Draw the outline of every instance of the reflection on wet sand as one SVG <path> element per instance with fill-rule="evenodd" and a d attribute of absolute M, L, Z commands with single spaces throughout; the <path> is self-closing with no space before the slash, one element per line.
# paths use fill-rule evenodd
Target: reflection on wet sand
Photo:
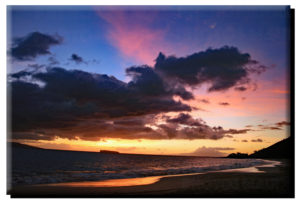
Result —
<path fill-rule="evenodd" d="M 202 174 L 206 174 L 204 173 L 190 173 L 188 174 L 183 174 L 173 175 L 161 176 L 145 177 L 137 178 L 115 179 L 106 180 L 98 181 L 75 182 L 63 183 L 44 184 L 42 185 L 32 185 L 35 186 L 43 187 L 46 186 L 52 186 L 83 187 L 121 187 L 130 186 L 147 185 L 152 184 L 159 181 L 162 178 L 166 178 L 180 176 L 197 175 Z M 229 169 L 217 171 L 211 171 L 206 173 L 230 172 L 235 172 L 256 173 L 264 173 L 265 171 L 258 169 L 261 167 L 274 167 L 281 164 L 279 161 L 264 160 L 266 164 L 265 164 L 258 166 L 243 168 Z"/>
<path fill-rule="evenodd" d="M 115 179 L 99 181 L 94 181 L 80 182 L 60 183 L 51 184 L 43 185 L 37 185 L 40 186 L 60 186 L 79 187 L 115 187 L 130 186 L 145 185 L 152 184 L 158 181 L 161 177 L 162 176 L 157 176 L 153 177 L 147 177 L 139 178 L 119 179 Z"/>
<path fill-rule="evenodd" d="M 270 167 L 275 167 L 282 164 L 278 161 L 264 160 L 266 164 L 261 165 L 257 166 L 243 168 L 229 169 L 218 171 L 215 172 L 239 172 L 256 173 L 264 173 L 265 171 L 259 169 L 259 168 Z"/>

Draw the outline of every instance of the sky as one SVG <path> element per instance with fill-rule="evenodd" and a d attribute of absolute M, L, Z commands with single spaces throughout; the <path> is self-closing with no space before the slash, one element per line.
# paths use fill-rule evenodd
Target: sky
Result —
<path fill-rule="evenodd" d="M 244 7 L 198 6 L 124 6 L 8 6 L 8 33 L 7 48 L 8 74 L 7 78 L 10 102 L 9 111 L 10 116 L 9 139 L 23 143 L 46 148 L 88 151 L 97 151 L 105 149 L 129 153 L 214 156 L 223 156 L 235 152 L 251 153 L 275 143 L 289 136 L 289 45 L 289 7 L 280 6 Z"/>

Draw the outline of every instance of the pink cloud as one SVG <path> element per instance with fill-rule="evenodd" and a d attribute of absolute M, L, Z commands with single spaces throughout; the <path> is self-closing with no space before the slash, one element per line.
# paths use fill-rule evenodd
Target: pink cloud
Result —
<path fill-rule="evenodd" d="M 142 64 L 146 64 L 153 65 L 155 59 L 160 51 L 166 53 L 170 53 L 170 45 L 166 43 L 165 38 L 166 33 L 167 29 L 151 28 L 156 19 L 156 14 L 154 11 L 152 12 L 143 13 L 142 11 L 134 11 L 112 10 L 107 10 L 105 11 L 101 10 L 97 12 L 98 16 L 105 20 L 108 24 L 107 38 L 120 52 L 125 59 L 132 59 L 136 62 Z"/>

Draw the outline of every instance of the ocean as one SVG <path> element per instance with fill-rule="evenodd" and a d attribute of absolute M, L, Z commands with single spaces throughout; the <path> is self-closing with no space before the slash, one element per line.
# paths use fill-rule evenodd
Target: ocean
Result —
<path fill-rule="evenodd" d="M 89 181 L 94 181 L 112 179 L 118 179 L 142 177 L 181 174 L 199 173 L 229 169 L 249 167 L 266 163 L 260 159 L 240 159 L 218 158 L 193 157 L 181 156 L 149 155 L 127 154 L 110 154 L 95 152 L 62 151 L 54 150 L 33 149 L 13 147 L 12 152 L 9 152 L 8 161 L 8 181 L 13 186 L 17 185 L 36 184 Z"/>

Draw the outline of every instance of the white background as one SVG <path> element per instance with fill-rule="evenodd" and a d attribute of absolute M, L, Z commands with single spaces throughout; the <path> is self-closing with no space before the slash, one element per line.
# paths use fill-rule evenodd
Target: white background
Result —
<path fill-rule="evenodd" d="M 6 51 L 7 53 L 6 44 L 6 6 L 9 5 L 289 5 L 293 8 L 295 8 L 295 36 L 299 35 L 299 14 L 299 0 L 220 0 L 154 0 L 111 0 L 75 0 L 71 1 L 65 0 L 1 0 L 0 3 L 0 47 L 0 97 L 0 130 L 1 128 L 0 143 L 0 167 L 1 171 L 0 176 L 0 201 L 10 200 L 10 197 L 6 193 Z M 296 116 L 295 125 L 295 144 L 296 142 L 295 154 L 298 158 L 300 150 L 296 148 L 300 146 L 296 132 L 298 132 L 300 127 L 300 122 L 297 116 L 299 114 L 300 110 L 297 106 L 297 102 L 300 101 L 300 95 L 295 91 L 295 112 Z M 300 85 L 300 76 L 297 67 L 299 63 L 299 41 L 297 37 L 295 37 L 295 74 L 296 80 L 295 89 L 299 89 Z M 177 200 L 210 200 L 208 201 L 220 200 L 225 201 L 240 200 L 242 199 L 142 199 L 144 200 L 166 200 L 170 201 Z M 295 172 L 296 179 L 295 178 L 296 198 L 298 198 L 299 190 L 299 175 Z M 112 201 L 116 201 L 121 199 L 88 199 L 91 200 Z M 57 200 L 72 201 L 75 199 L 46 199 L 48 201 Z M 141 199 L 136 198 L 134 199 L 122 199 L 122 201 L 140 201 Z M 299 169 L 299 161 L 296 161 L 295 171 Z M 276 200 L 274 199 L 254 199 L 257 200 Z M 87 199 L 76 199 L 81 201 Z M 33 199 L 24 199 L 28 201 Z M 252 199 L 243 199 L 246 200 L 254 200 Z M 22 199 L 14 199 L 18 201 Z M 38 201 L 42 199 L 34 199 Z M 280 200 L 287 200 L 285 199 L 277 199 Z"/>

